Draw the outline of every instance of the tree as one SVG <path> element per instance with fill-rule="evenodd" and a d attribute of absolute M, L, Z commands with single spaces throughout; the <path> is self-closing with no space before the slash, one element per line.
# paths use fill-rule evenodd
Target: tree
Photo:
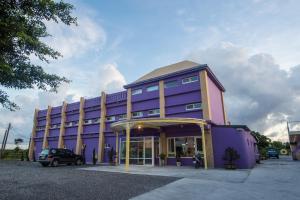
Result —
<path fill-rule="evenodd" d="M 54 74 L 47 74 L 40 65 L 33 64 L 30 59 L 30 56 L 35 56 L 42 62 L 50 63 L 49 62 L 48 58 L 55 59 L 62 55 L 41 41 L 42 38 L 49 36 L 45 23 L 47 21 L 53 21 L 57 23 L 61 22 L 67 25 L 76 24 L 77 19 L 71 16 L 71 13 L 74 8 L 71 4 L 65 3 L 61 1 L 59 2 L 52 0 L 0 0 L 0 75 L 0 86 L 7 88 L 17 89 L 36 88 L 44 90 L 56 92 L 59 85 L 63 82 L 70 82 L 64 77 L 60 77 Z M 4 107 L 11 110 L 15 110 L 19 107 L 15 103 L 10 100 L 8 94 L 0 88 L 0 104 Z"/>
<path fill-rule="evenodd" d="M 22 138 L 18 138 L 14 140 L 16 146 L 19 148 L 19 146 L 22 142 L 23 144 L 23 139 Z"/>
<path fill-rule="evenodd" d="M 261 134 L 258 132 L 256 132 L 252 131 L 251 133 L 257 140 L 257 145 L 259 150 L 263 149 L 269 146 L 271 142 L 271 139 L 267 137 L 266 136 Z"/>

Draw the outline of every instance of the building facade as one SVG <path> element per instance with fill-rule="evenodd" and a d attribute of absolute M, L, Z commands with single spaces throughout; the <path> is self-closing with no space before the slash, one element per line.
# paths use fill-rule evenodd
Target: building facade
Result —
<path fill-rule="evenodd" d="M 226 147 L 234 147 L 241 156 L 237 163 L 238 168 L 252 168 L 255 164 L 255 156 L 257 152 L 256 141 L 247 126 L 227 125 L 226 115 L 223 96 L 225 89 L 207 65 L 202 65 L 189 61 L 183 61 L 178 63 L 159 68 L 149 73 L 130 84 L 124 86 L 125 90 L 117 93 L 109 94 L 102 92 L 100 97 L 89 99 L 81 98 L 79 102 L 71 103 L 64 102 L 61 106 L 52 107 L 42 110 L 35 109 L 34 121 L 29 151 L 29 158 L 37 157 L 43 148 L 68 148 L 79 154 L 84 154 L 87 163 L 91 163 L 93 159 L 93 152 L 96 152 L 96 156 L 99 163 L 105 163 L 109 162 L 108 152 L 112 149 L 116 152 L 115 163 L 124 164 L 127 168 L 130 164 L 143 165 L 159 165 L 159 156 L 162 152 L 167 156 L 166 165 L 176 165 L 176 160 L 180 158 L 182 165 L 192 165 L 192 158 L 198 150 L 204 154 L 204 168 L 224 167 L 223 155 Z"/>

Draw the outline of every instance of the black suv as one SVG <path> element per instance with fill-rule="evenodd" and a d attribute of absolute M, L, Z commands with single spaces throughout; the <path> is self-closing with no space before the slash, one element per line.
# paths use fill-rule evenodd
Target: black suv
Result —
<path fill-rule="evenodd" d="M 60 164 L 65 164 L 72 165 L 70 164 L 81 165 L 83 162 L 83 157 L 79 155 L 74 154 L 74 152 L 68 149 L 52 148 L 48 149 L 45 149 L 40 153 L 38 161 L 41 165 L 45 167 L 49 165 L 56 167 L 57 166 Z"/>

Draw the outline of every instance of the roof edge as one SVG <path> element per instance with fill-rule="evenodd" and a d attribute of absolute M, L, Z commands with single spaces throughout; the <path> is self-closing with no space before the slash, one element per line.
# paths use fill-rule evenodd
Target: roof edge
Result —
<path fill-rule="evenodd" d="M 207 64 L 200 64 L 200 65 L 187 69 L 178 71 L 164 75 L 152 78 L 142 81 L 138 82 L 134 82 L 123 86 L 124 89 L 126 89 L 144 84 L 168 78 L 176 75 L 180 75 L 185 73 L 197 71 L 206 70 L 208 71 L 210 78 L 212 78 L 212 81 L 219 87 L 217 88 L 221 89 L 224 93 L 225 89 L 223 86 L 211 70 Z"/>

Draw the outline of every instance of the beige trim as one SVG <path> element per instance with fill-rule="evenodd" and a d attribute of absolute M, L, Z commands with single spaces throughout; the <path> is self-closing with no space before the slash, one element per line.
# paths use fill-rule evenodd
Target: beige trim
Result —
<path fill-rule="evenodd" d="M 80 116 L 79 114 L 78 128 L 77 133 L 76 150 L 76 154 L 81 155 L 82 143 L 82 139 L 81 135 L 83 132 L 84 116 L 84 103 L 85 101 L 83 97 L 81 97 L 80 100 L 80 106 L 79 110 Z"/>
<path fill-rule="evenodd" d="M 127 123 L 126 128 L 126 147 L 125 162 L 125 170 L 127 171 L 129 170 L 129 166 L 130 150 L 130 125 L 131 124 Z"/>
<path fill-rule="evenodd" d="M 58 148 L 63 148 L 64 146 L 64 141 L 63 137 L 65 134 L 65 130 L 66 114 L 67 104 L 64 100 L 63 105 L 61 111 L 61 121 L 60 130 L 58 144 Z"/>
<path fill-rule="evenodd" d="M 103 162 L 104 154 L 104 147 L 105 141 L 104 132 L 105 128 L 106 110 L 106 96 L 105 92 L 102 92 L 101 95 L 101 110 L 100 117 L 99 134 L 98 151 L 98 162 Z"/>
<path fill-rule="evenodd" d="M 207 167 L 210 168 L 214 168 L 214 155 L 213 151 L 212 136 L 211 130 L 205 130 L 205 140 L 206 146 L 207 162 Z"/>
<path fill-rule="evenodd" d="M 131 118 L 132 106 L 131 101 L 132 95 L 131 88 L 130 88 L 128 89 L 127 90 L 127 120 L 130 120 Z"/>
<path fill-rule="evenodd" d="M 48 142 L 49 130 L 51 122 L 51 110 L 52 110 L 51 106 L 48 106 L 46 118 L 46 125 L 44 135 L 43 141 L 43 145 L 42 148 L 44 149 L 48 147 Z"/>
<path fill-rule="evenodd" d="M 164 118 L 165 116 L 165 102 L 164 87 L 164 82 L 165 81 L 161 80 L 159 82 L 159 97 L 160 113 L 160 118 Z"/>
<path fill-rule="evenodd" d="M 30 161 L 31 159 L 31 161 L 35 159 L 33 159 L 34 153 L 33 155 L 34 151 L 35 145 L 34 139 L 36 135 L 37 119 L 39 110 L 37 109 L 35 109 L 33 121 L 33 125 L 32 130 L 30 143 L 28 155 Z"/>
<path fill-rule="evenodd" d="M 159 154 L 163 153 L 164 155 L 165 153 L 166 157 L 167 159 L 167 143 L 166 134 L 164 132 L 160 132 L 159 143 L 159 152 L 160 150 Z M 165 160 L 165 164 L 167 164 L 167 160 L 166 158 Z M 160 160 L 159 162 L 161 162 Z"/>
<path fill-rule="evenodd" d="M 142 126 L 143 128 L 147 127 L 148 128 L 154 128 L 159 129 L 162 127 L 171 125 L 190 124 L 203 124 L 203 125 L 207 124 L 205 120 L 193 118 L 142 118 L 138 119 L 135 119 L 127 120 L 116 122 L 111 124 L 111 128 L 115 131 L 119 131 L 126 130 L 127 125 L 129 124 L 130 128 L 137 128 L 138 126 Z"/>
<path fill-rule="evenodd" d="M 221 91 L 221 95 L 222 105 L 223 114 L 224 120 L 224 124 L 227 125 L 227 116 L 225 107 L 224 98 L 224 93 L 225 92 Z"/>
<path fill-rule="evenodd" d="M 207 169 L 208 169 L 208 164 L 207 159 L 208 161 L 207 152 L 206 137 L 205 133 L 204 126 L 203 124 L 199 124 L 200 128 L 201 128 L 202 142 L 203 151 L 204 157 L 204 168 Z"/>
<path fill-rule="evenodd" d="M 116 146 L 116 150 L 114 151 L 116 151 L 115 164 L 118 165 L 119 163 L 119 134 L 120 133 L 116 132 L 116 144 L 115 142 Z"/>
<path fill-rule="evenodd" d="M 200 80 L 201 94 L 202 100 L 203 118 L 206 120 L 211 120 L 210 98 L 209 93 L 207 77 L 207 71 L 205 70 L 201 70 L 199 76 L 200 76 Z"/>

